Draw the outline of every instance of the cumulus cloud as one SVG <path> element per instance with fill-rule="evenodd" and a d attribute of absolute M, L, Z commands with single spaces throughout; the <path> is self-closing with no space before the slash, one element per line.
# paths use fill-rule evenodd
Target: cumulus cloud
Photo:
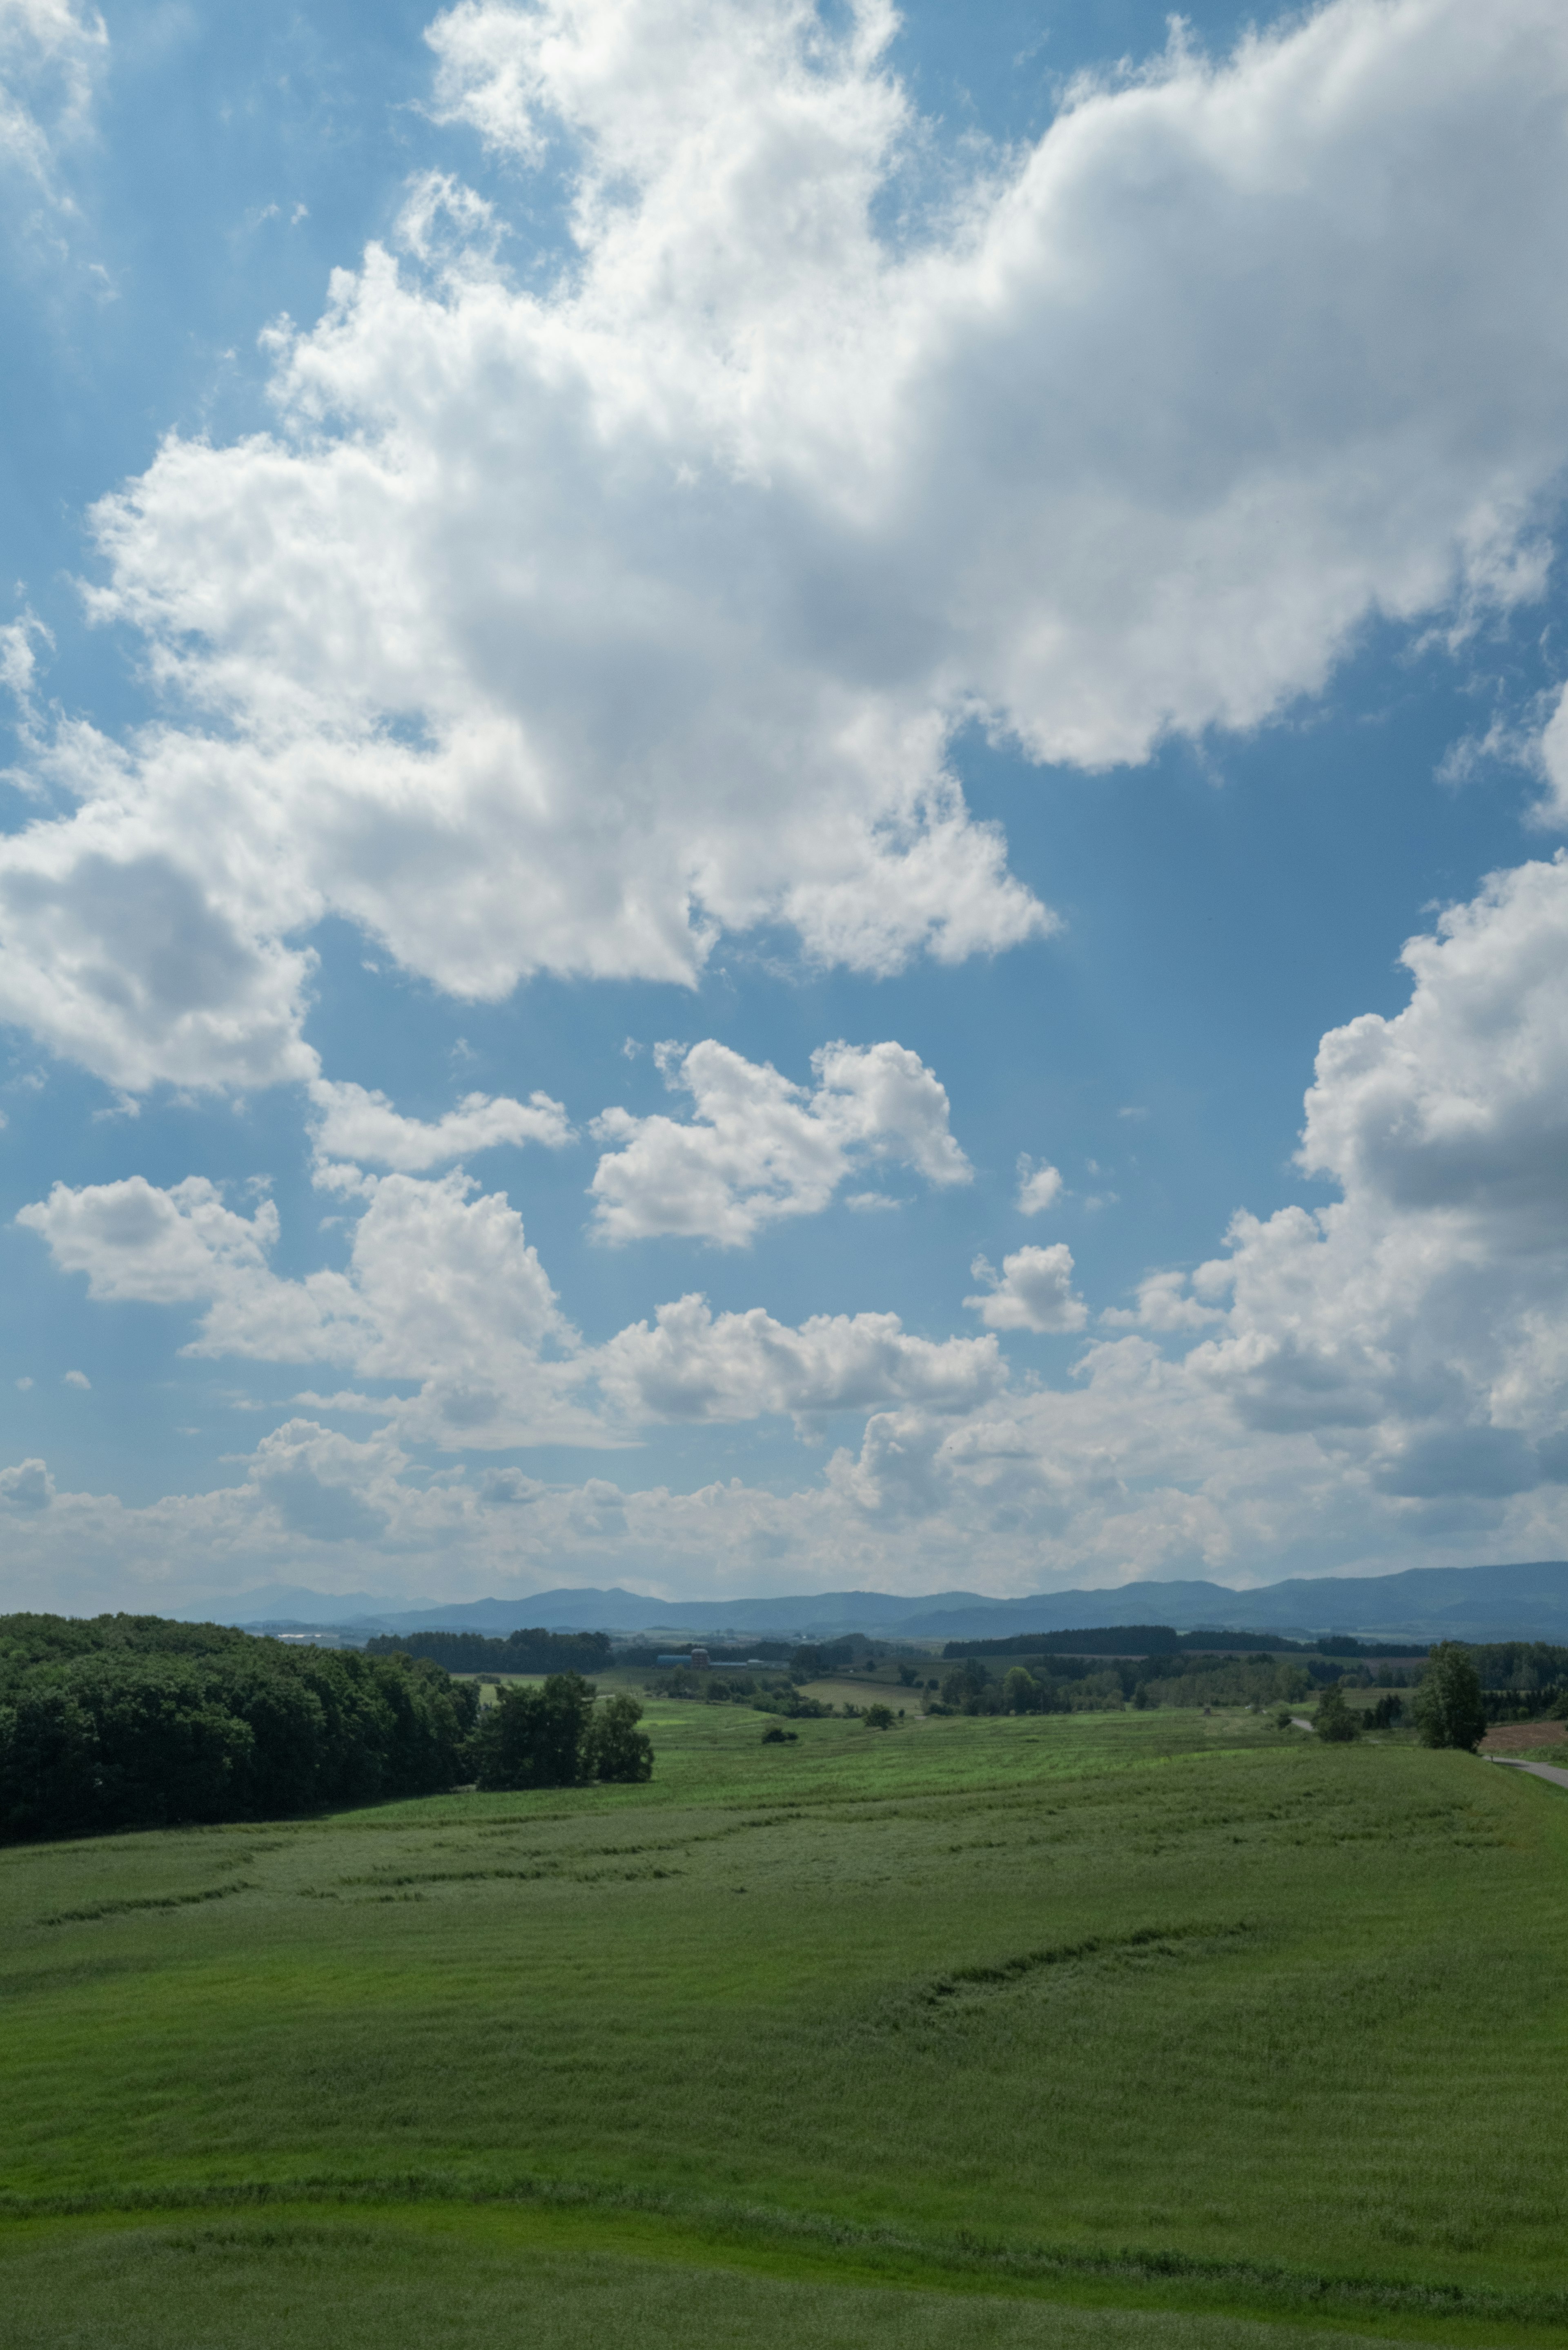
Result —
<path fill-rule="evenodd" d="M 1136 1308 L 1107 1308 L 1099 1318 L 1106 1326 L 1138 1327 L 1164 1334 L 1203 1328 L 1224 1318 L 1224 1305 L 1206 1302 L 1202 1295 L 1191 1294 L 1188 1275 L 1179 1271 L 1168 1269 L 1150 1274 L 1138 1284 Z M 1215 1286 L 1216 1274 L 1207 1267 L 1199 1277 Z M 1221 1271 L 1218 1284 L 1221 1297 L 1229 1284 Z"/>
<path fill-rule="evenodd" d="M 906 1334 L 897 1315 L 820 1315 L 791 1329 L 759 1308 L 713 1316 L 704 1297 L 694 1294 L 659 1309 L 653 1324 L 639 1323 L 619 1333 L 598 1355 L 598 1377 L 606 1394 L 630 1421 L 652 1416 L 664 1419 L 745 1420 L 770 1412 L 788 1412 L 803 1419 L 836 1411 L 863 1411 L 897 1400 L 910 1400 L 940 1414 L 967 1410 L 999 1388 L 1006 1376 L 992 1338 L 929 1341 Z"/>
<path fill-rule="evenodd" d="M 851 1171 L 879 1161 L 898 1160 L 940 1187 L 967 1183 L 973 1171 L 950 1129 L 947 1091 L 916 1054 L 890 1041 L 862 1048 L 834 1043 L 813 1054 L 815 1087 L 808 1093 L 766 1064 L 755 1064 L 711 1039 L 684 1052 L 660 1049 L 666 1083 L 691 1096 L 695 1114 L 689 1122 L 608 1108 L 594 1123 L 595 1137 L 620 1146 L 601 1157 L 592 1180 L 595 1232 L 612 1243 L 672 1232 L 732 1246 L 745 1244 L 768 1222 L 820 1211 Z M 878 1195 L 860 1193 L 856 1204 L 887 1205 Z"/>
<path fill-rule="evenodd" d="M 138 846 L 120 804 L 110 802 L 63 822 L 41 821 L 0 844 L 0 1014 L 56 1051 L 133 1093 L 155 1083 L 259 1085 L 315 1076 L 317 1058 L 298 1035 L 304 988 L 315 964 L 309 951 L 284 947 L 258 925 L 252 909 L 192 860 L 192 845 L 178 851 L 163 839 L 157 817 L 136 827 L 152 845 Z M 95 741 L 91 764 L 108 790 L 127 764 Z M 188 815 L 195 827 L 213 821 L 217 809 L 192 805 Z M 96 788 L 84 767 L 73 765 L 72 783 L 79 792 Z"/>
<path fill-rule="evenodd" d="M 461 1451 L 557 1440 L 602 1445 L 653 1420 L 726 1421 L 790 1412 L 805 1425 L 838 1410 L 869 1415 L 860 1448 L 836 1455 L 824 1484 L 790 1498 L 627 1496 L 619 1508 L 628 1543 L 701 1542 L 722 1522 L 742 1564 L 759 1539 L 888 1574 L 923 1559 L 933 1575 L 982 1557 L 998 1581 L 1314 1563 L 1485 1537 L 1550 1555 L 1568 1533 L 1568 859 L 1504 873 L 1406 949 L 1411 1000 L 1396 1016 L 1366 1015 L 1324 1036 L 1306 1107 L 1302 1168 L 1336 1185 L 1329 1204 L 1234 1220 L 1227 1250 L 1191 1275 L 1157 1272 L 1104 1321 L 1132 1332 L 1088 1345 L 1066 1390 L 1009 1386 L 994 1339 L 924 1341 L 889 1315 L 822 1315 L 793 1329 L 762 1310 L 715 1314 L 701 1297 L 682 1298 L 592 1349 L 568 1326 L 513 1209 L 462 1177 L 354 1176 L 345 1195 L 357 1220 L 345 1269 L 284 1281 L 269 1269 L 279 1222 L 268 1200 L 239 1214 L 202 1178 L 161 1191 L 140 1180 L 56 1191 L 20 1217 L 99 1298 L 199 1306 L 197 1352 L 264 1360 L 331 1360 L 410 1393 L 348 1398 L 387 1423 L 357 1452 L 296 1422 L 286 1443 L 256 1458 L 249 1503 L 303 1540 L 395 1544 L 436 1522 L 388 1450 L 422 1440 Z M 1083 1329 L 1070 1252 L 1061 1243 L 1012 1253 L 969 1303 L 993 1331 Z M 528 1501 L 527 1522 L 581 1558 L 608 1528 L 610 1506 L 506 1475 L 506 1484 L 445 1504 L 484 1557 L 486 1513 Z M 944 1120 L 919 1128 L 941 1168 Z M 805 1111 L 775 1074 L 784 1109 Z"/>
<path fill-rule="evenodd" d="M 1552 1475 L 1568 1404 L 1568 862 L 1561 857 L 1504 872 L 1403 951 L 1414 983 L 1409 1004 L 1393 1018 L 1367 1014 L 1324 1037 L 1298 1158 L 1304 1170 L 1332 1179 L 1342 1197 L 1314 1213 L 1300 1207 L 1233 1220 L 1229 1254 L 1199 1269 L 1191 1287 L 1204 1309 L 1230 1297 L 1221 1326 L 1186 1358 L 1189 1377 L 1211 1382 L 1250 1427 L 1314 1432 L 1381 1491 L 1424 1501 L 1442 1493 L 1521 1491 Z M 1182 1284 L 1158 1293 L 1168 1327 L 1182 1312 Z"/>
<path fill-rule="evenodd" d="M 1405 949 L 1411 1000 L 1396 1016 L 1365 1015 L 1324 1035 L 1306 1107 L 1300 1164 L 1338 1188 L 1330 1204 L 1234 1218 L 1226 1252 L 1188 1275 L 1157 1272 L 1140 1284 L 1137 1309 L 1111 1309 L 1101 1320 L 1142 1332 L 1087 1346 L 1066 1391 L 1007 1388 L 954 1422 L 906 1405 L 871 1417 L 859 1450 L 835 1457 L 829 1485 L 872 1525 L 985 1526 L 989 1555 L 1022 1560 L 1013 1544 L 1033 1540 L 1038 1566 L 1097 1580 L 1177 1571 L 1263 1575 L 1435 1556 L 1468 1564 L 1481 1543 L 1504 1555 L 1561 1555 L 1568 1527 L 1568 859 L 1504 872 Z M 1029 1326 L 1010 1257 L 990 1296 L 969 1301 Z M 1044 1299 L 1068 1293 L 1066 1267 Z"/>
<path fill-rule="evenodd" d="M 1063 1180 L 1056 1167 L 1044 1161 L 1034 1162 L 1026 1155 L 1021 1155 L 1017 1163 L 1018 1184 L 1016 1205 L 1020 1213 L 1032 1216 L 1048 1210 L 1062 1194 Z"/>
<path fill-rule="evenodd" d="M 974 1258 L 971 1276 L 988 1284 L 987 1293 L 965 1299 L 966 1307 L 978 1311 L 989 1328 L 999 1330 L 1027 1330 L 1039 1333 L 1067 1333 L 1080 1330 L 1086 1323 L 1088 1307 L 1073 1291 L 1074 1259 L 1067 1244 L 1059 1243 L 1048 1247 L 1028 1246 L 1004 1257 L 1000 1276 L 982 1254 Z"/>
<path fill-rule="evenodd" d="M 44 1460 L 33 1458 L 0 1471 L 0 1504 L 14 1511 L 29 1513 L 46 1510 L 54 1499 L 55 1484 Z"/>
<path fill-rule="evenodd" d="M 461 1555 L 483 1591 L 506 1559 L 594 1579 L 604 1544 L 665 1588 L 689 1581 L 695 1558 L 725 1577 L 939 1586 L 981 1576 L 997 1589 L 1173 1572 L 1251 1576 L 1410 1558 L 1561 1555 L 1568 1518 L 1568 858 L 1502 873 L 1405 949 L 1411 999 L 1397 1015 L 1366 1015 L 1324 1036 L 1306 1105 L 1302 1171 L 1333 1182 L 1327 1203 L 1234 1219 L 1225 1251 L 1190 1274 L 1156 1271 L 1082 1352 L 1065 1387 L 1008 1379 L 992 1331 L 1086 1328 L 1066 1246 L 1023 1249 L 976 1273 L 984 1337 L 927 1341 L 888 1315 L 820 1315 L 793 1329 L 761 1309 L 726 1314 L 691 1295 L 590 1347 L 568 1326 L 513 1209 L 462 1177 L 355 1176 L 347 1268 L 285 1281 L 269 1270 L 278 1226 L 269 1201 L 240 1215 L 200 1179 L 161 1192 L 140 1180 L 55 1192 L 21 1218 L 100 1297 L 199 1306 L 197 1352 L 264 1360 L 336 1359 L 400 1392 L 330 1399 L 384 1420 L 357 1446 L 303 1419 L 265 1442 L 229 1496 L 175 1497 L 141 1516 L 83 1496 L 55 1495 L 46 1519 L 75 1555 L 125 1558 L 255 1556 L 283 1542 L 425 1563 L 427 1576 Z M 607 1482 L 550 1484 L 508 1468 L 433 1490 L 411 1463 L 418 1444 L 483 1452 L 540 1441 L 619 1442 L 652 1421 L 715 1422 L 793 1413 L 804 1429 L 846 1410 L 866 1414 L 865 1434 L 795 1494 L 766 1494 L 734 1482 L 684 1495 Z M 7 1557 L 47 1559 L 44 1513 L 12 1507 Z"/>
<path fill-rule="evenodd" d="M 169 437 L 149 471 L 98 507 L 99 617 L 138 632 L 164 715 L 125 743 L 73 723 L 36 749 L 36 777 L 77 802 L 0 845 L 0 1012 L 119 1087 L 256 1083 L 317 1075 L 300 1041 L 311 925 L 332 913 L 456 996 L 497 999 L 530 971 L 691 981 L 722 933 L 784 924 L 816 960 L 884 972 L 922 951 L 951 962 L 1042 934 L 1049 917 L 1008 870 L 1001 833 L 970 815 L 947 755 L 954 728 L 978 719 L 1035 757 L 1094 767 L 1143 757 L 1168 733 L 1251 726 L 1323 681 L 1366 618 L 1474 617 L 1540 588 L 1535 518 L 1568 453 L 1560 307 L 1568 216 L 1556 125 L 1568 79 L 1568 27 L 1554 0 L 1341 0 L 1214 65 L 1185 52 L 1123 87 L 1080 90 L 1034 146 L 984 157 L 943 203 L 921 203 L 926 130 L 885 61 L 892 12 L 867 0 L 836 30 L 797 0 L 725 0 L 673 14 L 659 0 L 467 0 L 431 25 L 436 110 L 525 168 L 547 153 L 566 172 L 571 260 L 542 291 L 507 276 L 506 203 L 419 177 L 400 235 L 337 274 L 319 323 L 274 336 L 275 428 L 228 445 Z"/>
<path fill-rule="evenodd" d="M 496 1145 L 536 1142 L 558 1149 L 574 1139 L 563 1105 L 536 1090 L 526 1104 L 509 1097 L 490 1097 L 475 1091 L 436 1121 L 422 1121 L 400 1115 L 383 1094 L 351 1083 L 316 1079 L 308 1088 L 317 1117 L 312 1127 L 317 1149 L 322 1158 L 417 1172 Z"/>
<path fill-rule="evenodd" d="M 57 1182 L 47 1201 L 24 1206 L 16 1222 L 44 1238 L 60 1271 L 87 1274 L 89 1296 L 107 1301 L 129 1299 L 162 1305 L 212 1296 L 216 1285 L 265 1274 L 267 1253 L 279 1236 L 278 1212 L 270 1200 L 263 1200 L 250 1219 L 227 1209 L 217 1187 L 205 1178 L 192 1177 L 166 1191 L 136 1178 L 78 1190 Z"/>
<path fill-rule="evenodd" d="M 544 1442 L 622 1444 L 649 1419 L 728 1421 L 779 1411 L 801 1419 L 910 1400 L 939 1413 L 963 1409 L 994 1390 L 1004 1375 L 992 1338 L 931 1342 L 905 1333 L 897 1315 L 817 1316 L 793 1329 L 760 1310 L 713 1317 L 701 1296 L 689 1296 L 590 1349 L 562 1315 L 552 1286 L 510 1203 L 458 1172 L 441 1179 L 353 1177 L 359 1206 L 347 1268 L 286 1280 L 269 1267 L 280 1224 L 270 1200 L 241 1215 L 202 1177 L 162 1191 L 139 1178 L 77 1190 L 62 1185 L 16 1219 L 47 1243 L 59 1269 L 86 1275 L 92 1297 L 204 1308 L 188 1355 L 265 1361 L 343 1363 L 359 1378 L 414 1388 L 414 1393 L 298 1398 L 298 1402 L 378 1414 L 406 1441 L 483 1450 Z"/>
<path fill-rule="evenodd" d="M 318 1543 L 370 1542 L 386 1533 L 391 1511 L 377 1491 L 388 1487 L 401 1461 L 380 1442 L 357 1443 L 306 1420 L 291 1420 L 265 1439 L 250 1465 L 261 1502 L 275 1513 L 285 1532 Z"/>
<path fill-rule="evenodd" d="M 362 1205 L 345 1272 L 321 1270 L 294 1281 L 275 1275 L 267 1261 L 280 1233 L 276 1208 L 264 1199 L 248 1218 L 227 1207 L 214 1185 L 200 1177 L 162 1191 L 139 1178 L 77 1190 L 57 1183 L 47 1201 L 23 1209 L 16 1221 L 44 1238 L 61 1270 L 85 1274 L 93 1297 L 204 1307 L 190 1352 L 196 1356 L 346 1364 L 360 1377 L 418 1386 L 404 1413 L 411 1429 L 436 1440 L 483 1444 L 560 1439 L 599 1443 L 604 1436 L 592 1413 L 563 1399 L 557 1364 L 579 1348 L 517 1215 L 502 1194 L 480 1194 L 470 1179 L 458 1172 L 432 1181 L 398 1174 L 355 1179 Z"/>

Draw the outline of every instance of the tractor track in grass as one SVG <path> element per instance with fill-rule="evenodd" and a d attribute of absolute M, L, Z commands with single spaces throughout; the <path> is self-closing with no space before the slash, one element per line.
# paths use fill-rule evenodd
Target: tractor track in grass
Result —
<path fill-rule="evenodd" d="M 917 2265 L 956 2284 L 984 2280 L 1020 2285 L 1167 2285 L 1278 2311 L 1491 2321 L 1562 2328 L 1568 2325 L 1568 2292 L 1547 2288 L 1515 2290 L 1416 2278 L 1300 2268 L 1282 2262 L 1138 2245 L 1099 2250 L 1078 2245 L 1011 2242 L 967 2230 L 932 2237 L 893 2225 L 859 2224 L 819 2213 L 680 2195 L 614 2182 L 584 2182 L 525 2176 L 503 2179 L 412 2170 L 377 2178 L 325 2176 L 28 2196 L 0 2192 L 0 2229 L 8 2221 L 259 2210 L 287 2205 L 394 2210 L 411 2206 L 502 2207 L 667 2220 L 722 2248 L 838 2251 L 864 2264 Z"/>

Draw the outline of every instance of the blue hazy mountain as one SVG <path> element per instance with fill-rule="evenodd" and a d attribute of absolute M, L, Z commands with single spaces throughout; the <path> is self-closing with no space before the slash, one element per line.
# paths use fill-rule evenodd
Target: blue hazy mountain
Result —
<path fill-rule="evenodd" d="M 1243 1591 L 1204 1580 L 1146 1581 L 1099 1590 L 1073 1590 L 1004 1600 L 961 1591 L 912 1596 L 862 1591 L 664 1602 L 619 1589 L 559 1587 L 524 1596 L 400 1608 L 370 1595 L 324 1595 L 296 1586 L 270 1586 L 228 1604 L 221 1619 L 275 1628 L 331 1626 L 358 1632 L 466 1629 L 495 1636 L 531 1626 L 616 1632 L 775 1634 L 818 1639 L 856 1633 L 942 1640 L 1135 1623 L 1295 1633 L 1473 1638 L 1528 1638 L 1568 1641 L 1568 1561 L 1413 1569 L 1385 1576 L 1297 1578 Z"/>

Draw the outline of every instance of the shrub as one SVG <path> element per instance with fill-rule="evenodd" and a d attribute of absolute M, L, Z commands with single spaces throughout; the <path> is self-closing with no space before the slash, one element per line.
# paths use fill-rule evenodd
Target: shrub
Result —
<path fill-rule="evenodd" d="M 774 1722 L 764 1729 L 762 1734 L 762 1742 L 766 1743 L 794 1742 L 798 1741 L 799 1735 L 798 1731 L 784 1729 L 779 1722 Z"/>
<path fill-rule="evenodd" d="M 887 1731 L 895 1726 L 896 1718 L 892 1709 L 885 1703 L 874 1702 L 866 1708 L 862 1719 L 867 1728 L 877 1731 Z"/>

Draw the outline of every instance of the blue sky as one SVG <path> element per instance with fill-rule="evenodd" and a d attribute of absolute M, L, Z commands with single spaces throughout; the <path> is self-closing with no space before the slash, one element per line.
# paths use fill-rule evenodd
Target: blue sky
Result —
<path fill-rule="evenodd" d="M 234 10 L 0 0 L 7 777 L 1 794 L 0 1606 L 224 1607 L 278 1584 L 426 1599 L 611 1581 L 661 1594 L 860 1586 L 1010 1592 L 1199 1573 L 1227 1582 L 1561 1554 L 1565 1501 L 1568 715 L 1561 572 L 1568 36 L 1550 6 L 1354 0 L 1272 20 L 1135 6 L 831 8 L 687 0 Z"/>

